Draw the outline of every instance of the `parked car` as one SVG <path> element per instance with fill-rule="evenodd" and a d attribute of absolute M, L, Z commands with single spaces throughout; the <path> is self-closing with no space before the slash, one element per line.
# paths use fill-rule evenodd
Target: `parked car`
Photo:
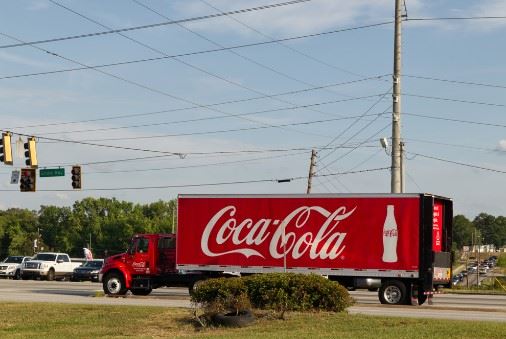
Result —
<path fill-rule="evenodd" d="M 71 279 L 73 281 L 80 281 L 85 280 L 98 282 L 99 280 L 98 276 L 99 272 L 103 265 L 104 261 L 103 259 L 98 259 L 92 260 L 87 261 L 82 265 L 74 269 Z"/>
<path fill-rule="evenodd" d="M 25 256 L 9 256 L 0 263 L 0 277 L 12 278 L 17 280 L 21 278 L 21 265 L 25 262 L 31 259 L 31 257 Z"/>

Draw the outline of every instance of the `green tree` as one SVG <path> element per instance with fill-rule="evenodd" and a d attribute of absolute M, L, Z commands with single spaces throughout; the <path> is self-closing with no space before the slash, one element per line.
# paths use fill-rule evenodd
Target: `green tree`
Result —
<path fill-rule="evenodd" d="M 473 223 L 463 215 L 456 215 L 453 220 L 453 242 L 457 249 L 462 249 L 462 246 L 471 245 L 472 241 L 472 235 L 475 230 Z"/>
<path fill-rule="evenodd" d="M 33 252 L 33 242 L 37 237 L 37 214 L 31 210 L 14 208 L 4 211 L 0 211 L 0 257 L 4 257 L 8 255 L 31 255 Z"/>

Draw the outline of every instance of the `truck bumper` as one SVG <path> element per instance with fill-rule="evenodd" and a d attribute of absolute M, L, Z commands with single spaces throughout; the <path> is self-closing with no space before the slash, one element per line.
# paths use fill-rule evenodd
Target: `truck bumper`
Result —
<path fill-rule="evenodd" d="M 28 270 L 23 270 L 21 274 L 22 279 L 33 279 L 38 278 L 45 277 L 47 276 L 47 272 L 36 271 Z"/>
<path fill-rule="evenodd" d="M 16 271 L 0 271 L 0 278 L 12 278 L 14 276 L 15 272 Z"/>

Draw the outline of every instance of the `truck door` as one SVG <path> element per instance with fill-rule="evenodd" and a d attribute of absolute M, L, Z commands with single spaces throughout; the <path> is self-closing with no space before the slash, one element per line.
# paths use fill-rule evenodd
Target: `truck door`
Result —
<path fill-rule="evenodd" d="M 172 273 L 176 271 L 175 259 L 176 245 L 175 238 L 172 236 L 167 236 L 165 237 L 161 237 L 158 241 L 158 260 L 157 267 L 160 274 L 168 273 Z"/>
<path fill-rule="evenodd" d="M 149 254 L 149 239 L 144 237 L 137 237 L 132 240 L 131 246 L 128 252 L 130 254 L 126 257 L 125 262 L 130 268 L 132 274 L 137 275 L 135 274 L 144 275 L 150 273 L 149 268 L 150 263 L 149 262 L 150 255 Z"/>

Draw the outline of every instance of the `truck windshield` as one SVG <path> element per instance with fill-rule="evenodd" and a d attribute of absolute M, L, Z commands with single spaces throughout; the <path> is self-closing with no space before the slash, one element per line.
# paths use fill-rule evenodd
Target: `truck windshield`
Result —
<path fill-rule="evenodd" d="M 35 256 L 34 260 L 49 261 L 55 261 L 56 257 L 56 255 L 54 254 L 42 253 L 40 253 Z"/>

